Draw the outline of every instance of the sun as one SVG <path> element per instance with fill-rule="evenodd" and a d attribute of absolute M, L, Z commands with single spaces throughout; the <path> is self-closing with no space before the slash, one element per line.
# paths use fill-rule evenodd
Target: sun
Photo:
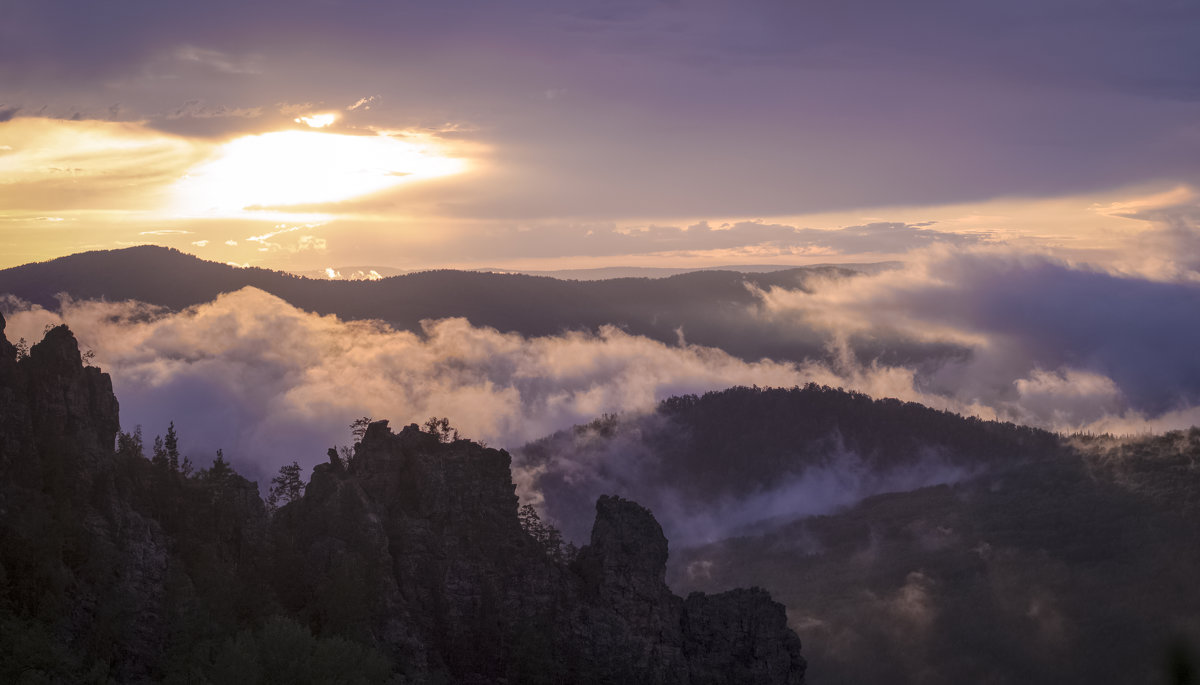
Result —
<path fill-rule="evenodd" d="M 373 193 L 406 183 L 458 173 L 466 168 L 465 160 L 449 157 L 430 143 L 419 143 L 386 134 L 350 135 L 311 131 L 280 131 L 240 137 L 220 146 L 213 157 L 190 170 L 175 186 L 176 210 L 182 214 L 194 216 L 244 216 L 249 212 L 267 209 L 287 212 L 288 208 L 340 201 Z"/>

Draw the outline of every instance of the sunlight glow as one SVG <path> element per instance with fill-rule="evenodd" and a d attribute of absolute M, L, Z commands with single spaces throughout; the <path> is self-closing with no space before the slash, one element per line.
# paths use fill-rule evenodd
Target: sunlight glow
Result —
<path fill-rule="evenodd" d="M 303 123 L 312 128 L 323 128 L 332 124 L 336 120 L 337 115 L 333 113 L 322 113 L 299 117 L 294 119 L 294 123 Z"/>
<path fill-rule="evenodd" d="M 190 215 L 243 216 L 256 210 L 301 211 L 321 212 L 320 204 L 336 202 L 380 191 L 400 184 L 457 173 L 466 167 L 464 160 L 444 156 L 431 144 L 419 144 L 385 134 L 362 136 L 302 131 L 285 131 L 240 137 L 221 146 L 214 157 L 193 169 L 176 185 L 178 211 Z"/>

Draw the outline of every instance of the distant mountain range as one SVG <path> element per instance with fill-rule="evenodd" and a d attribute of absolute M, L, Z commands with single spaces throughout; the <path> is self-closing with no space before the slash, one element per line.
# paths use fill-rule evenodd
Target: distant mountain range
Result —
<path fill-rule="evenodd" d="M 625 278 L 579 281 L 529 275 L 440 270 L 393 276 L 376 280 L 319 280 L 258 268 L 240 268 L 200 259 L 170 248 L 140 246 L 120 250 L 88 252 L 0 271 L 0 292 L 55 310 L 60 292 L 77 299 L 137 300 L 177 310 L 211 301 L 221 293 L 252 287 L 269 292 L 304 310 L 348 319 L 381 319 L 400 329 L 419 330 L 420 320 L 465 316 L 472 324 L 530 336 L 552 335 L 574 330 L 596 331 L 607 324 L 669 344 L 688 343 L 717 347 L 743 359 L 799 360 L 826 354 L 826 338 L 797 326 L 783 325 L 756 314 L 760 302 L 751 289 L 776 287 L 805 290 L 814 278 L 852 278 L 863 272 L 843 266 L 798 267 L 763 273 L 705 270 L 658 278 Z M 895 345 L 860 351 L 870 358 L 905 358 L 938 354 L 939 350 L 912 351 Z"/>
<path fill-rule="evenodd" d="M 793 269 L 816 269 L 832 267 L 866 273 L 875 273 L 900 267 L 901 262 L 890 262 L 798 265 L 727 265 L 697 268 L 641 267 L 623 266 L 551 270 L 525 270 L 483 267 L 469 270 L 487 273 L 509 273 L 548 277 L 566 280 L 603 280 L 621 278 L 662 278 L 700 271 L 732 271 L 742 273 L 768 273 Z M 297 271 L 292 273 L 309 278 L 335 280 L 372 280 L 417 272 L 418 270 L 381 266 L 342 266 L 319 270 Z"/>

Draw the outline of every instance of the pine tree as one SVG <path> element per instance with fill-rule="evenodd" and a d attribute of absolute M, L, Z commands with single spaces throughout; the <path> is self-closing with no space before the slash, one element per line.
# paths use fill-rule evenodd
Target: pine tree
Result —
<path fill-rule="evenodd" d="M 371 422 L 371 418 L 365 416 L 355 419 L 350 425 L 352 434 L 356 442 L 360 442 L 364 437 L 368 427 Z"/>
<path fill-rule="evenodd" d="M 153 446 L 153 455 L 151 460 L 154 465 L 166 468 L 168 465 L 167 451 L 164 445 L 164 441 L 161 435 L 156 435 Z"/>
<path fill-rule="evenodd" d="M 179 471 L 180 467 L 180 456 L 178 448 L 178 440 L 173 421 L 170 421 L 164 442 L 165 452 L 168 464 L 172 471 Z"/>
<path fill-rule="evenodd" d="M 211 482 L 221 484 L 235 474 L 228 462 L 224 461 L 222 449 L 218 449 L 214 460 L 210 468 L 201 472 L 204 479 Z"/>
<path fill-rule="evenodd" d="M 553 526 L 543 522 L 533 505 L 525 504 L 518 509 L 518 518 L 522 529 L 536 541 L 550 558 L 559 563 L 570 563 L 577 554 L 578 550 L 573 543 L 565 543 L 559 530 Z"/>
<path fill-rule="evenodd" d="M 141 426 L 137 425 L 132 433 L 124 432 L 119 433 L 117 439 L 117 451 L 126 456 L 144 459 L 144 452 L 142 430 Z"/>
<path fill-rule="evenodd" d="M 437 436 L 441 443 L 450 443 L 459 439 L 460 435 L 458 430 L 450 425 L 448 417 L 430 417 L 423 426 L 426 432 Z"/>
<path fill-rule="evenodd" d="M 300 499 L 304 495 L 305 485 L 301 477 L 302 469 L 295 460 L 289 465 L 285 465 L 280 468 L 278 475 L 272 478 L 267 504 L 272 511 L 290 502 Z"/>

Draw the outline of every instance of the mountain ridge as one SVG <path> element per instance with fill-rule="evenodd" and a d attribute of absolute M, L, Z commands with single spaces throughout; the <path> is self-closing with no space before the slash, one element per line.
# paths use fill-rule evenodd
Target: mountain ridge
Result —
<path fill-rule="evenodd" d="M 305 311 L 336 315 L 345 320 L 378 319 L 404 330 L 419 331 L 421 320 L 463 316 L 473 324 L 528 336 L 550 336 L 578 330 L 596 332 L 608 324 L 671 345 L 686 343 L 716 347 L 750 362 L 765 358 L 800 361 L 829 355 L 824 336 L 802 328 L 780 327 L 768 317 L 759 316 L 760 301 L 755 291 L 776 287 L 804 290 L 814 278 L 854 278 L 859 272 L 834 267 L 800 268 L 753 275 L 724 271 L 699 271 L 660 279 L 628 278 L 597 281 L 568 281 L 541 276 L 438 270 L 364 281 L 315 280 L 254 267 L 242 268 L 205 261 L 169 248 L 142 246 L 113 251 L 96 251 L 0 270 L 0 292 L 50 309 L 57 309 L 59 292 L 79 300 L 139 301 L 178 310 L 212 301 L 218 294 L 252 286 L 277 296 Z M 863 340 L 860 351 L 868 357 L 905 355 L 897 346 Z"/>

